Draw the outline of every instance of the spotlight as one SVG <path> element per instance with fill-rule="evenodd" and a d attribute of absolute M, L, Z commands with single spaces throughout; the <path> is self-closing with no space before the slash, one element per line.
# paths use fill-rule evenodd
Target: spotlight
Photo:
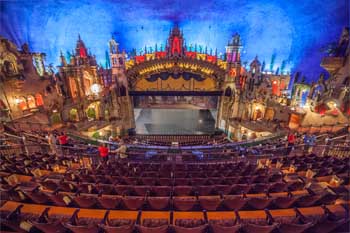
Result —
<path fill-rule="evenodd" d="M 203 122 L 202 119 L 199 119 L 198 122 L 201 123 Z"/>

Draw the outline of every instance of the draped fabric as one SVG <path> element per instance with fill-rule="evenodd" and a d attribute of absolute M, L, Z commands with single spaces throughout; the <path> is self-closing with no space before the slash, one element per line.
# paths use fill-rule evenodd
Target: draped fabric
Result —
<path fill-rule="evenodd" d="M 158 80 L 159 78 L 162 80 L 166 80 L 171 77 L 175 79 L 179 79 L 181 77 L 187 81 L 191 79 L 192 78 L 196 80 L 197 81 L 202 81 L 206 79 L 201 76 L 201 75 L 188 72 L 175 73 L 165 72 L 161 72 L 159 73 L 150 75 L 150 77 L 145 79 L 150 82 L 154 82 Z"/>

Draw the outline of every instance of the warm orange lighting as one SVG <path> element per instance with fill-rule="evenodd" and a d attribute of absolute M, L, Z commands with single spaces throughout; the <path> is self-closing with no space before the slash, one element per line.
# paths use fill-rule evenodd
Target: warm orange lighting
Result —
<path fill-rule="evenodd" d="M 18 104 L 22 102 L 21 99 L 17 98 L 16 97 L 14 102 L 17 104 Z"/>

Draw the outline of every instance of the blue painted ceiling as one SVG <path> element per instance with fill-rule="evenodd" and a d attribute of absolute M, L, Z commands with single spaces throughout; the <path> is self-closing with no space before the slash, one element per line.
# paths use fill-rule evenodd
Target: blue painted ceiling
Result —
<path fill-rule="evenodd" d="M 47 55 L 46 63 L 51 63 L 58 65 L 59 51 L 74 50 L 79 32 L 87 47 L 97 56 L 98 63 L 105 64 L 105 52 L 108 48 L 108 40 L 113 36 L 127 52 L 136 47 L 138 53 L 145 45 L 154 47 L 156 43 L 164 45 L 170 29 L 176 22 L 183 30 L 187 45 L 194 44 L 203 45 L 223 53 L 227 42 L 236 31 L 241 35 L 244 47 L 241 59 L 249 64 L 256 55 L 269 66 L 272 55 L 276 54 L 275 70 L 284 59 L 288 61 L 287 68 L 293 71 L 301 71 L 309 80 L 315 80 L 322 71 L 319 64 L 324 53 L 320 50 L 329 43 L 337 41 L 343 27 L 349 25 L 349 0 L 257 0 L 253 1 L 241 0 L 225 0 L 221 1 L 207 0 L 183 0 L 179 1 L 161 0 L 136 0 L 132 1 L 90 0 L 71 1 L 55 0 L 40 1 L 36 0 L 1 1 L 0 34 L 19 45 L 28 42 L 32 51 L 43 52 Z"/>

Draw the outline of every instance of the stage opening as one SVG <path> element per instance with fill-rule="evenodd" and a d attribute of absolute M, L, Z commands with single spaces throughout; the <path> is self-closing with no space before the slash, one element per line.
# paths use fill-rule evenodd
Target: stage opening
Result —
<path fill-rule="evenodd" d="M 136 130 L 136 134 L 163 135 L 189 135 L 212 134 L 215 132 L 215 128 L 216 110 L 202 109 L 171 109 L 139 108 L 134 110 L 135 116 Z"/>

